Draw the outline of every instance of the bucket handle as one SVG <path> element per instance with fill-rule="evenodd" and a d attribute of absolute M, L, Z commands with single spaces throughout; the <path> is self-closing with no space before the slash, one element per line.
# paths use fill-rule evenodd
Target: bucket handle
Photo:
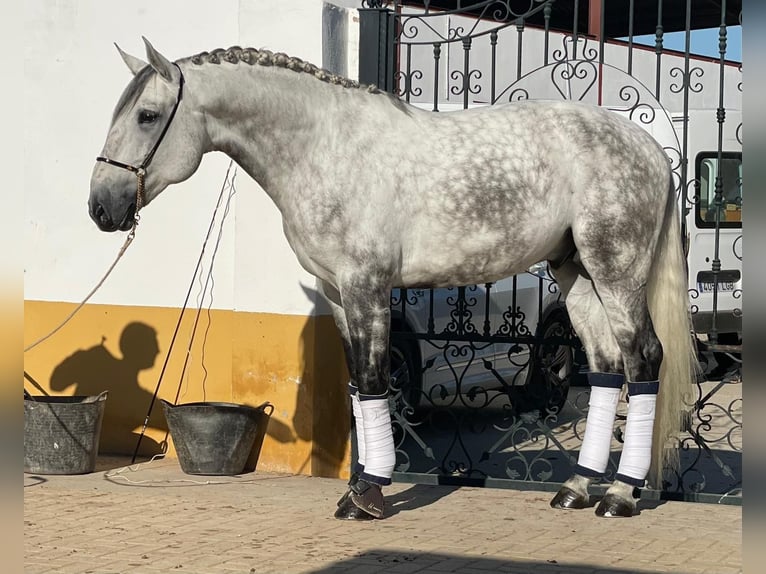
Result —
<path fill-rule="evenodd" d="M 268 401 L 265 401 L 265 402 L 255 408 L 255 409 L 263 412 L 269 417 L 272 415 L 275 409 L 274 405 Z M 266 409 L 270 409 L 268 413 L 266 413 Z"/>
<path fill-rule="evenodd" d="M 96 403 L 107 400 L 108 390 L 105 390 L 95 396 L 86 398 L 83 402 L 88 403 Z"/>

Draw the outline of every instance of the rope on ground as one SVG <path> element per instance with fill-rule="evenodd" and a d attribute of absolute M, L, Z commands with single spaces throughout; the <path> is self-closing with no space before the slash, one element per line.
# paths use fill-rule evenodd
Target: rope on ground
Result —
<path fill-rule="evenodd" d="M 126 473 L 138 472 L 156 461 L 164 458 L 165 454 L 161 453 L 153 456 L 148 462 L 140 463 L 126 466 L 103 473 L 105 478 L 113 482 L 117 479 L 121 479 L 133 485 L 152 484 L 185 483 L 190 483 L 199 485 L 245 484 L 259 482 L 260 480 L 251 479 L 241 480 L 210 480 L 180 479 L 154 479 L 134 480 L 128 477 Z"/>

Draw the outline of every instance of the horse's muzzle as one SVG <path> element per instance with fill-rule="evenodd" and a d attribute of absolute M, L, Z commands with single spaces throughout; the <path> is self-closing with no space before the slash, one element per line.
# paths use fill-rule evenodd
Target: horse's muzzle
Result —
<path fill-rule="evenodd" d="M 133 225 L 136 209 L 135 203 L 131 203 L 121 219 L 118 222 L 101 203 L 97 201 L 92 200 L 89 204 L 89 212 L 91 217 L 101 231 L 112 232 L 119 230 L 124 231 L 130 230 Z"/>

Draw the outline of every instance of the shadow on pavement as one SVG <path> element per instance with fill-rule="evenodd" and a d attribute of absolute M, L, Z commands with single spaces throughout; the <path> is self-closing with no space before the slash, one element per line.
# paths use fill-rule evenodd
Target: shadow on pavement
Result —
<path fill-rule="evenodd" d="M 312 571 L 312 574 L 360 572 L 410 572 L 442 574 L 446 572 L 498 572 L 515 574 L 594 574 L 660 574 L 653 570 L 638 570 L 634 568 L 627 569 L 611 566 L 561 563 L 555 560 L 528 561 L 524 560 L 504 560 L 472 556 L 419 552 L 400 552 L 382 549 L 364 552 L 354 557 L 328 565 L 320 569 Z M 678 574 L 684 574 L 684 571 L 674 571 Z"/>
<path fill-rule="evenodd" d="M 460 487 L 443 487 L 435 488 L 430 485 L 415 485 L 408 489 L 394 494 L 386 494 L 385 498 L 387 510 L 386 516 L 393 516 L 403 511 L 408 511 L 427 506 L 443 498 L 456 491 Z"/>

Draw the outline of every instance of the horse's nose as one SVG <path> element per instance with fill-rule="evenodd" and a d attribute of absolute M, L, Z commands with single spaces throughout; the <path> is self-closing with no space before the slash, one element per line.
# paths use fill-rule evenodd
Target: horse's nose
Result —
<path fill-rule="evenodd" d="M 110 230 L 114 228 L 114 224 L 112 218 L 106 211 L 100 202 L 93 200 L 90 203 L 90 215 L 101 230 Z"/>

